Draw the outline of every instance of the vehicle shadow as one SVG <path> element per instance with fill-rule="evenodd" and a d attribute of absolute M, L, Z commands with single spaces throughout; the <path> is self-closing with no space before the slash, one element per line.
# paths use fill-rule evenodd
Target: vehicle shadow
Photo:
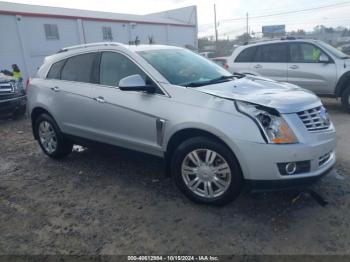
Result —
<path fill-rule="evenodd" d="M 241 195 L 233 202 L 225 206 L 221 207 L 193 203 L 181 194 L 173 184 L 170 175 L 165 173 L 165 165 L 162 159 L 137 152 L 108 146 L 106 147 L 96 147 L 82 150 L 76 149 L 70 157 L 63 161 L 70 162 L 70 165 L 84 163 L 82 170 L 84 177 L 94 181 L 98 180 L 102 183 L 124 185 L 135 191 L 140 191 L 146 194 L 152 195 L 158 199 L 157 201 L 173 202 L 184 207 L 191 207 L 201 213 L 207 213 L 218 214 L 224 216 L 230 216 L 239 214 L 253 218 L 257 216 L 276 217 L 287 216 L 294 212 L 292 211 L 308 208 L 326 208 L 336 202 L 336 197 L 342 197 L 341 193 L 347 189 L 347 185 L 341 185 L 344 187 L 343 191 L 338 186 L 342 183 L 335 178 L 335 170 L 311 187 L 312 191 L 304 190 L 297 190 L 257 193 L 253 193 L 243 188 Z"/>

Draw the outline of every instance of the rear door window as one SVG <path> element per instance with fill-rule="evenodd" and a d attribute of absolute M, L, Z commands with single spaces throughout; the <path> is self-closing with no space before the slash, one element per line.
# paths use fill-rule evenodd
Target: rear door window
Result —
<path fill-rule="evenodd" d="M 235 60 L 235 62 L 253 62 L 256 49 L 256 47 L 250 47 L 246 49 L 245 49 L 239 54 Z"/>
<path fill-rule="evenodd" d="M 61 79 L 63 80 L 80 82 L 91 83 L 97 83 L 98 81 L 95 75 L 95 70 L 93 70 L 98 54 L 99 53 L 89 53 L 75 56 L 68 58 L 65 64 L 61 73 Z"/>
<path fill-rule="evenodd" d="M 58 62 L 57 62 L 52 65 L 48 74 L 47 75 L 47 79 L 61 79 L 61 72 L 64 65 L 66 61 L 67 60 L 62 60 Z"/>
<path fill-rule="evenodd" d="M 287 45 L 285 44 L 270 44 L 268 45 L 262 45 L 257 47 L 256 55 L 255 58 L 255 62 L 268 63 L 286 63 L 287 61 Z"/>

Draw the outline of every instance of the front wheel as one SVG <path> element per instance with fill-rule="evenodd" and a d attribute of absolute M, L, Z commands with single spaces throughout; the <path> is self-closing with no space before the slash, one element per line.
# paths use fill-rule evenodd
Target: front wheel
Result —
<path fill-rule="evenodd" d="M 72 150 L 73 144 L 64 137 L 56 123 L 52 117 L 46 114 L 42 114 L 36 119 L 35 124 L 35 134 L 38 140 L 40 146 L 46 155 L 52 158 L 62 158 L 68 155 Z"/>
<path fill-rule="evenodd" d="M 173 155 L 172 166 L 172 174 L 176 184 L 179 188 L 187 197 L 196 202 L 217 205 L 223 205 L 233 200 L 239 195 L 242 185 L 242 174 L 238 162 L 232 152 L 224 145 L 214 139 L 203 137 L 196 137 L 183 142 L 175 151 Z"/>
<path fill-rule="evenodd" d="M 349 87 L 345 89 L 342 95 L 341 100 L 343 106 L 350 114 L 350 85 Z"/>

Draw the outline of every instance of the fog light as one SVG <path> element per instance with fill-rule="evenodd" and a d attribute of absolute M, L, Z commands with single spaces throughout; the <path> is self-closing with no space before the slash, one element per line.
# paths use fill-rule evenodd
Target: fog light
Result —
<path fill-rule="evenodd" d="M 287 164 L 286 163 L 285 170 L 288 175 L 291 175 L 295 173 L 297 168 L 297 166 L 295 162 L 292 162 Z"/>
<path fill-rule="evenodd" d="M 299 174 L 306 173 L 310 172 L 310 166 L 311 168 L 310 161 L 308 160 L 306 161 L 291 162 L 277 163 L 277 164 L 279 171 L 281 175 L 295 175 Z"/>

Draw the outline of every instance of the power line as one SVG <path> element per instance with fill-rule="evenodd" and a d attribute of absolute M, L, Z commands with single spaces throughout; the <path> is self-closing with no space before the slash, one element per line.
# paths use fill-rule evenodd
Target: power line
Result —
<path fill-rule="evenodd" d="M 350 18 L 350 17 L 336 17 L 330 18 L 326 17 L 328 18 L 317 18 L 307 19 L 307 21 L 305 22 L 297 22 L 301 24 L 303 23 L 307 23 L 312 21 L 316 22 L 320 22 L 325 23 L 337 20 L 342 21 L 349 20 Z M 290 24 L 295 22 L 297 20 L 293 19 L 279 19 L 278 22 L 282 24 L 283 23 L 290 25 Z M 260 21 L 254 21 L 249 23 L 251 24 L 258 25 L 262 25 L 267 23 L 271 23 L 273 21 L 269 20 L 264 20 Z"/>
<path fill-rule="evenodd" d="M 303 12 L 312 11 L 326 8 L 335 7 L 337 6 L 338 7 L 350 4 L 350 1 L 346 1 L 348 2 L 343 2 L 334 4 L 326 5 L 317 7 L 302 9 L 291 11 L 287 11 L 278 13 L 268 14 L 266 15 L 250 16 L 250 19 L 264 18 L 273 16 L 277 16 L 289 14 L 293 14 Z M 219 21 L 223 22 L 228 21 L 233 21 L 244 20 L 247 18 L 245 17 L 239 17 L 241 18 L 225 19 Z"/>
<path fill-rule="evenodd" d="M 219 36 L 232 35 L 230 34 L 244 33 L 246 29 L 245 25 L 244 27 L 240 27 L 232 30 L 222 30 L 219 35 Z M 312 19 L 312 20 L 306 23 L 305 22 L 301 22 L 287 23 L 290 25 L 310 25 L 314 24 L 315 25 L 324 23 L 321 21 L 316 19 Z M 338 18 L 326 19 L 330 21 L 325 21 L 323 22 L 333 23 L 345 22 L 350 21 L 350 18 L 346 17 L 340 17 Z M 205 37 L 212 36 L 211 34 L 207 34 L 200 37 Z M 257 23 L 256 21 L 255 23 Z"/>

